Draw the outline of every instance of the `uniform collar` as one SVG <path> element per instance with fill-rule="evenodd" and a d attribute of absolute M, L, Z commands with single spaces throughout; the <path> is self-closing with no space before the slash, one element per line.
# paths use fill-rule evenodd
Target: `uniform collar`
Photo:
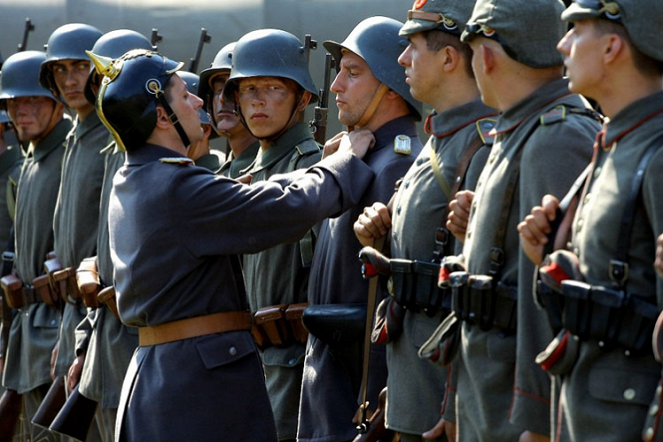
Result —
<path fill-rule="evenodd" d="M 125 166 L 138 166 L 146 164 L 150 162 L 158 161 L 162 158 L 177 158 L 179 157 L 186 158 L 185 156 L 173 150 L 161 146 L 150 144 L 146 144 L 135 150 L 126 153 L 126 157 Z"/>
<path fill-rule="evenodd" d="M 229 162 L 230 176 L 232 177 L 237 176 L 242 172 L 239 172 L 243 170 L 250 166 L 254 160 L 260 148 L 260 144 L 257 140 L 256 142 L 252 144 L 246 149 L 236 158 L 233 157 Z"/>
<path fill-rule="evenodd" d="M 603 148 L 608 148 L 614 143 L 650 119 L 659 114 L 663 113 L 663 91 L 648 96 L 634 102 L 629 105 L 616 114 L 607 124 L 604 140 Z"/>
<path fill-rule="evenodd" d="M 501 114 L 495 129 L 498 134 L 503 133 L 508 133 L 514 130 L 531 117 L 536 115 L 548 105 L 563 97 L 571 94 L 568 88 L 568 79 L 562 78 L 548 83 L 543 86 Z"/>
<path fill-rule="evenodd" d="M 384 124 L 373 133 L 376 142 L 373 148 L 368 153 L 380 150 L 384 146 L 392 145 L 396 136 L 401 135 L 406 135 L 412 138 L 417 137 L 417 132 L 415 119 L 410 115 L 405 115 L 392 120 Z"/>
<path fill-rule="evenodd" d="M 286 154 L 292 150 L 295 146 L 308 139 L 313 139 L 312 135 L 307 125 L 303 123 L 296 123 L 280 137 L 266 151 L 261 149 L 258 151 L 252 171 L 256 171 L 261 169 L 268 168 L 277 162 Z"/>
<path fill-rule="evenodd" d="M 92 112 L 83 120 L 76 119 L 75 131 L 75 135 L 76 139 L 80 139 L 86 134 L 98 126 L 102 124 L 96 112 Z"/>
<path fill-rule="evenodd" d="M 426 132 L 439 138 L 443 138 L 449 136 L 463 128 L 481 119 L 497 115 L 497 111 L 485 105 L 479 97 L 477 99 L 453 108 L 446 110 L 439 114 L 435 112 L 429 116 L 426 122 Z"/>
<path fill-rule="evenodd" d="M 37 162 L 44 158 L 51 152 L 62 145 L 68 134 L 72 128 L 72 121 L 68 118 L 63 117 L 61 121 L 55 125 L 53 129 L 48 133 L 46 137 L 39 141 L 36 145 L 31 143 L 28 149 L 28 156 L 33 156 L 35 162 Z"/>

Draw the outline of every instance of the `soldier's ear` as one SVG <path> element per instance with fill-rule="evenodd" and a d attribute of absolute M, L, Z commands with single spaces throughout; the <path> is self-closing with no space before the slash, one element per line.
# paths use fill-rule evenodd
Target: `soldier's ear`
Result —
<path fill-rule="evenodd" d="M 162 129 L 166 129 L 172 125 L 165 109 L 161 106 L 156 106 L 157 117 L 156 126 L 157 128 Z"/>
<path fill-rule="evenodd" d="M 304 111 L 308 105 L 310 101 L 312 96 L 310 92 L 308 91 L 303 91 L 303 92 L 300 97 L 299 102 L 297 106 L 297 111 L 300 112 Z"/>
<path fill-rule="evenodd" d="M 493 71 L 496 66 L 497 59 L 497 55 L 491 46 L 484 44 L 479 45 L 480 55 L 482 58 L 482 64 L 485 75 Z"/>
<path fill-rule="evenodd" d="M 620 57 L 624 50 L 626 50 L 630 47 L 626 43 L 622 36 L 615 34 L 606 34 L 603 39 L 604 45 L 604 52 L 603 50 L 605 64 L 609 64 L 613 62 Z"/>
<path fill-rule="evenodd" d="M 438 51 L 437 56 L 442 58 L 441 60 L 443 68 L 445 72 L 451 72 L 455 70 L 460 63 L 461 59 L 461 54 L 453 46 L 449 45 Z"/>

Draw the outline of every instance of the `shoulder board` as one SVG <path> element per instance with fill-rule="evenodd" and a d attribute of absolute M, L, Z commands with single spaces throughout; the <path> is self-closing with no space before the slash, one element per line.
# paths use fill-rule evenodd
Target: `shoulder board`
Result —
<path fill-rule="evenodd" d="M 299 156 L 303 156 L 319 152 L 321 148 L 314 140 L 310 140 L 300 144 L 296 145 L 295 148 Z"/>
<path fill-rule="evenodd" d="M 405 155 L 411 155 L 411 138 L 406 135 L 397 135 L 394 140 L 394 152 L 398 154 Z"/>
<path fill-rule="evenodd" d="M 540 116 L 540 124 L 543 126 L 554 124 L 565 120 L 567 115 L 568 110 L 565 105 L 558 105 L 554 107 L 541 115 Z"/>
<path fill-rule="evenodd" d="M 185 166 L 194 165 L 194 161 L 189 158 L 181 157 L 175 157 L 171 158 L 161 158 L 159 161 L 162 163 L 176 165 Z"/>
<path fill-rule="evenodd" d="M 495 138 L 495 134 L 493 130 L 496 126 L 497 120 L 493 118 L 484 118 L 476 121 L 476 127 L 478 132 L 481 139 L 485 145 L 492 146 Z"/>

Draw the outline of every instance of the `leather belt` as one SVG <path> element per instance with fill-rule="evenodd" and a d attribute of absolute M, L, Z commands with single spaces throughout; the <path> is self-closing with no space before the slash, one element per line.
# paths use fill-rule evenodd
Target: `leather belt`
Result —
<path fill-rule="evenodd" d="M 250 330 L 252 326 L 252 317 L 249 311 L 231 311 L 184 319 L 157 325 L 139 328 L 139 346 L 147 346 L 156 345 L 210 334 L 241 330 Z"/>
<path fill-rule="evenodd" d="M 31 304 L 37 303 L 42 301 L 41 297 L 37 294 L 33 287 L 34 286 L 24 284 L 22 288 L 22 293 L 24 302 L 23 307 Z"/>

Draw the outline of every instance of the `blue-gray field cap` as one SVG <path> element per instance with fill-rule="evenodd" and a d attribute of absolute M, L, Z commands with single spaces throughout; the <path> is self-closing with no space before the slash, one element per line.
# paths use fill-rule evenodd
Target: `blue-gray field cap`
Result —
<path fill-rule="evenodd" d="M 561 0 L 477 0 L 471 17 L 461 37 L 462 42 L 468 43 L 479 35 L 498 41 L 510 57 L 523 64 L 533 68 L 545 68 L 563 65 L 563 58 L 556 48 L 557 44 L 566 32 L 566 25 L 560 18 L 564 5 Z"/>
<path fill-rule="evenodd" d="M 663 61 L 663 41 L 658 34 L 659 30 L 663 27 L 663 2 L 659 0 L 621 0 L 617 1 L 599 0 L 575 0 L 562 14 L 562 20 L 569 21 L 574 21 L 586 19 L 606 19 L 623 25 L 626 29 L 633 44 L 636 48 L 647 56 L 659 61 Z"/>
<path fill-rule="evenodd" d="M 407 20 L 400 31 L 400 36 L 407 36 L 412 34 L 436 29 L 456 35 L 460 36 L 464 28 L 472 13 L 475 1 L 471 0 L 416 0 L 411 8 L 408 12 Z"/>

